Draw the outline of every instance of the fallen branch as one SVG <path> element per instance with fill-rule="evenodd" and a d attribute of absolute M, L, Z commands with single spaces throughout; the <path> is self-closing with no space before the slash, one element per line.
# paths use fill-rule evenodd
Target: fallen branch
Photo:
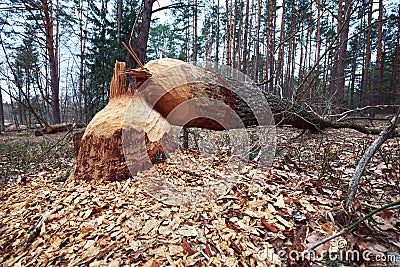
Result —
<path fill-rule="evenodd" d="M 375 140 L 368 148 L 360 160 L 352 177 L 350 181 L 347 196 L 346 202 L 345 206 L 347 210 L 350 210 L 353 204 L 354 199 L 356 194 L 359 182 L 364 171 L 368 163 L 372 157 L 375 153 L 385 141 L 393 135 L 396 127 L 399 122 L 399 116 L 400 108 L 397 114 L 393 118 L 390 123 L 379 135 Z"/>
<path fill-rule="evenodd" d="M 391 207 L 398 206 L 400 205 L 400 199 L 398 200 L 390 203 L 380 207 L 372 211 L 365 216 L 359 219 L 355 222 L 341 231 L 329 237 L 328 237 L 313 245 L 308 251 L 312 251 L 319 246 L 327 242 L 344 234 L 347 234 L 361 223 L 375 214 L 383 210 L 387 209 Z"/>
<path fill-rule="evenodd" d="M 373 108 L 377 108 L 381 109 L 391 107 L 400 107 L 397 105 L 377 105 L 373 106 L 367 106 L 360 108 L 358 108 L 346 111 L 342 113 L 338 114 L 334 114 L 327 116 L 330 117 L 342 117 L 338 119 L 338 121 L 342 120 L 345 116 L 351 113 L 364 111 L 365 110 Z"/>
<path fill-rule="evenodd" d="M 59 205 L 57 206 L 51 210 L 46 211 L 39 219 L 36 224 L 35 227 L 30 233 L 27 237 L 24 243 L 24 244 L 29 243 L 31 243 L 34 239 L 40 235 L 41 230 L 42 226 L 49 216 L 53 213 L 59 211 L 62 207 L 63 206 Z"/>

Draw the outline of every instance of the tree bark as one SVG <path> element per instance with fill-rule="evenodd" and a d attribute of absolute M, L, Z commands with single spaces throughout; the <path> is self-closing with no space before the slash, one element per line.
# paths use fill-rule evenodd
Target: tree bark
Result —
<path fill-rule="evenodd" d="M 270 79 L 269 88 L 269 92 L 274 93 L 274 81 L 272 77 L 274 77 L 275 67 L 274 57 L 275 51 L 275 35 L 276 13 L 276 1 L 274 0 L 269 3 L 270 7 L 269 16 L 269 26 L 268 41 L 268 45 L 269 53 L 267 54 L 269 67 L 269 81 Z"/>
<path fill-rule="evenodd" d="M 2 94 L 2 90 L 0 87 L 0 133 L 5 131 L 5 125 L 4 116 L 3 103 Z"/>
<path fill-rule="evenodd" d="M 148 40 L 149 36 L 150 27 L 152 12 L 153 5 L 155 1 L 156 0 L 144 0 L 142 1 L 143 7 L 142 16 L 142 20 L 137 38 L 135 45 L 135 51 L 139 59 L 142 63 L 145 62 L 146 53 Z"/>
<path fill-rule="evenodd" d="M 371 49 L 371 28 L 372 26 L 371 21 L 372 23 L 373 0 L 369 0 L 369 5 L 368 18 L 367 27 L 368 27 L 366 39 L 365 60 L 364 66 L 362 74 L 362 83 L 360 95 L 360 107 L 362 107 L 366 106 L 367 98 L 367 94 L 369 90 L 370 78 L 370 71 Z"/>
<path fill-rule="evenodd" d="M 394 54 L 393 65 L 392 74 L 391 85 L 393 92 L 392 94 L 394 98 L 394 101 L 395 105 L 400 105 L 400 41 L 397 47 Z M 400 24 L 399 26 L 399 32 L 400 30 Z"/>
<path fill-rule="evenodd" d="M 358 54 L 360 43 L 360 35 L 357 40 L 356 46 L 355 48 L 354 59 L 352 63 L 351 76 L 350 95 L 350 107 L 351 109 L 355 108 L 354 96 L 355 90 L 355 86 L 356 70 L 357 64 Z"/>
<path fill-rule="evenodd" d="M 139 89 L 150 106 L 165 118 L 170 118 L 168 123 L 181 126 L 203 128 L 213 130 L 224 130 L 224 126 L 214 120 L 201 117 L 191 119 L 192 115 L 205 109 L 209 114 L 218 113 L 221 118 L 229 119 L 233 115 L 228 111 L 220 111 L 212 100 L 201 103 L 197 105 L 192 104 L 179 111 L 179 118 L 170 117 L 175 108 L 186 103 L 193 103 L 192 100 L 197 98 L 212 99 L 222 102 L 238 115 L 243 125 L 231 124 L 227 122 L 226 126 L 233 128 L 245 126 L 250 127 L 259 125 L 255 114 L 248 104 L 249 98 L 253 104 L 261 109 L 267 111 L 266 107 L 256 105 L 264 105 L 260 98 L 261 91 L 254 84 L 225 78 L 221 82 L 221 77 L 198 67 L 176 60 L 168 59 L 168 62 L 173 62 L 176 67 L 167 69 L 157 76 L 157 80 L 152 78 L 145 83 Z M 314 133 L 329 128 L 350 128 L 368 134 L 378 134 L 380 130 L 372 129 L 359 125 L 346 122 L 337 122 L 321 117 L 313 111 L 296 103 L 269 93 L 263 93 L 265 98 L 268 103 L 276 123 L 288 125 L 302 129 L 308 129 Z M 150 61 L 147 65 L 150 69 L 158 65 L 165 65 L 161 59 L 156 61 Z M 247 100 L 243 99 L 244 94 Z"/>
<path fill-rule="evenodd" d="M 193 58 L 192 56 L 193 62 L 197 62 L 198 53 L 197 44 L 197 18 L 198 20 L 197 11 L 197 0 L 194 1 L 193 14 L 193 50 Z"/>
<path fill-rule="evenodd" d="M 216 39 L 215 56 L 215 62 L 218 66 L 219 62 L 219 52 L 220 34 L 220 0 L 217 0 L 217 19 L 216 24 L 217 22 L 216 29 Z"/>
<path fill-rule="evenodd" d="M 339 9 L 339 18 L 340 22 L 338 22 L 339 46 L 339 50 L 337 67 L 335 84 L 336 90 L 336 97 L 334 97 L 338 109 L 342 106 L 344 98 L 345 76 L 345 72 L 346 56 L 348 39 L 349 29 L 349 25 L 351 13 L 351 7 L 352 3 L 351 0 L 344 0 L 344 9 L 340 4 Z"/>
<path fill-rule="evenodd" d="M 60 123 L 60 112 L 59 89 L 59 75 L 58 66 L 59 68 L 58 59 L 58 47 L 57 43 L 55 44 L 53 28 L 54 26 L 53 21 L 52 12 L 49 8 L 48 0 L 40 0 L 43 8 L 43 18 L 45 30 L 46 40 L 46 47 L 48 56 L 50 73 L 50 84 L 52 95 L 52 107 L 53 123 Z M 50 0 L 50 6 L 52 3 Z"/>
<path fill-rule="evenodd" d="M 397 46 L 395 50 L 393 63 L 394 67 L 393 65 L 392 85 L 394 91 L 395 103 L 396 105 L 400 105 L 400 19 L 398 19 L 397 30 Z M 398 9 L 398 18 L 400 18 L 400 9 Z"/>
<path fill-rule="evenodd" d="M 261 12 L 262 8 L 261 4 L 261 0 L 258 0 L 258 5 L 257 3 L 258 8 L 257 17 L 256 37 L 255 50 L 255 63 L 253 80 L 256 82 L 258 82 L 259 78 L 259 67 L 260 41 L 260 36 L 261 18 Z"/>
<path fill-rule="evenodd" d="M 248 37 L 249 25 L 249 9 L 250 3 L 249 5 L 249 0 L 247 0 L 246 3 L 245 19 L 244 26 L 243 46 L 243 56 L 241 69 L 244 74 L 247 74 L 247 55 L 248 51 L 247 50 Z M 240 50 L 240 47 L 239 48 Z"/>
<path fill-rule="evenodd" d="M 279 88 L 283 88 L 283 82 L 284 78 L 283 74 L 284 62 L 283 58 L 284 54 L 284 46 L 285 26 L 285 19 L 284 21 L 285 15 L 285 0 L 283 0 L 282 3 L 282 15 L 280 23 L 281 24 L 280 29 L 279 45 L 278 54 L 278 59 L 276 71 L 276 80 L 275 82 L 278 87 L 279 85 Z M 286 96 L 288 95 L 284 92 L 288 91 L 286 89 L 282 92 L 281 90 L 280 95 L 284 95 Z"/>
<path fill-rule="evenodd" d="M 377 49 L 377 53 L 375 69 L 374 77 L 373 82 L 373 87 L 371 95 L 371 104 L 369 105 L 374 106 L 380 104 L 381 94 L 381 90 L 382 76 L 383 68 L 382 45 L 382 35 L 383 23 L 382 19 L 383 15 L 383 7 L 382 0 L 379 0 L 379 4 L 378 27 L 378 32 Z M 370 112 L 370 117 L 375 117 L 376 112 L 376 108 L 372 108 Z"/>
<path fill-rule="evenodd" d="M 227 11 L 225 23 L 226 25 L 225 43 L 226 63 L 227 66 L 231 66 L 231 30 L 230 17 L 231 12 L 229 6 L 229 1 L 227 0 L 225 2 L 226 13 Z"/>

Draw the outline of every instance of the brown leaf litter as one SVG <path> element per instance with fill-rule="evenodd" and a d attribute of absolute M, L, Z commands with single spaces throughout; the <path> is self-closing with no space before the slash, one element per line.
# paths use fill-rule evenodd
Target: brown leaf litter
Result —
<path fill-rule="evenodd" d="M 276 159 L 273 166 L 268 172 L 250 167 L 246 173 L 235 174 L 245 177 L 226 194 L 214 201 L 191 207 L 167 205 L 154 199 L 144 192 L 134 177 L 122 182 L 98 183 L 77 182 L 65 185 L 53 182 L 54 174 L 47 174 L 28 179 L 26 184 L 0 185 L 0 262 L 5 266 L 240 266 L 327 266 L 329 258 L 297 259 L 288 256 L 290 252 L 300 253 L 324 238 L 341 230 L 344 219 L 339 219 L 345 189 L 340 186 L 334 187 L 332 181 L 327 178 L 320 178 L 307 160 L 301 161 L 293 155 L 297 152 L 293 148 L 288 155 L 303 171 L 288 167 L 285 160 Z M 382 253 L 394 255 L 399 251 L 400 222 L 398 210 L 388 210 L 378 214 L 374 219 L 362 225 L 352 234 L 337 238 L 317 248 L 316 254 L 329 250 L 338 253 L 344 249 L 361 252 L 368 251 L 375 255 Z M 385 201 L 395 200 L 397 196 L 386 190 L 393 182 L 385 182 L 385 187 L 380 186 L 378 181 L 394 173 L 372 162 L 373 170 L 368 171 L 379 173 L 375 180 L 368 181 L 373 187 L 363 185 L 363 190 L 368 190 L 374 195 L 376 191 L 385 192 Z M 349 157 L 344 150 L 337 160 L 330 160 L 331 168 L 341 170 L 340 174 L 346 178 L 347 167 L 341 157 Z M 263 177 L 264 185 L 259 191 L 251 191 L 247 182 L 254 177 Z M 363 199 L 357 212 L 352 220 L 370 211 L 376 203 L 371 204 Z M 310 145 L 303 155 L 324 147 L 317 143 Z M 352 263 L 360 266 L 374 266 L 363 258 Z M 297 148 L 302 149 L 301 144 L 287 144 Z M 336 145 L 332 143 L 330 153 L 334 153 Z M 329 135 L 323 142 L 332 142 Z M 316 181 L 322 181 L 318 189 Z M 385 261 L 385 267 L 393 264 Z"/>

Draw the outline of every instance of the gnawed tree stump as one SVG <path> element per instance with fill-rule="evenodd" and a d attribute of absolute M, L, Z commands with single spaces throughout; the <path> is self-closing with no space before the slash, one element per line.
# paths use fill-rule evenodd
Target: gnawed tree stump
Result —
<path fill-rule="evenodd" d="M 125 161 L 122 144 L 122 130 L 125 117 L 135 91 L 126 87 L 126 68 L 124 62 L 116 62 L 113 77 L 110 86 L 110 91 L 109 102 L 107 106 L 95 115 L 87 127 L 81 141 L 76 163 L 69 180 L 80 179 L 89 180 L 93 179 L 98 180 L 119 180 L 130 176 L 129 170 Z M 153 143 L 147 139 L 146 146 L 150 158 L 153 158 L 153 154 L 157 154 L 157 151 L 161 149 L 156 139 Z M 134 107 L 140 110 L 145 110 L 149 109 L 145 101 L 140 102 Z M 164 120 L 155 110 L 152 114 L 153 118 L 157 118 Z"/>
<path fill-rule="evenodd" d="M 81 141 L 76 163 L 70 179 L 82 179 L 86 180 L 97 179 L 113 180 L 117 179 L 121 176 L 128 175 L 129 171 L 124 163 L 124 157 L 121 142 L 122 125 L 126 110 L 133 95 L 133 91 L 127 89 L 126 84 L 125 63 L 117 62 L 115 65 L 114 73 L 110 87 L 109 103 L 105 108 L 98 112 L 87 126 Z"/>

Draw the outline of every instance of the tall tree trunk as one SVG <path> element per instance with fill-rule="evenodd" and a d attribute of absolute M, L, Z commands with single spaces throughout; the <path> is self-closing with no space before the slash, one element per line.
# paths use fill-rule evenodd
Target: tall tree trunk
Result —
<path fill-rule="evenodd" d="M 121 60 L 122 55 L 122 51 L 121 42 L 122 44 L 121 37 L 121 33 L 122 15 L 122 0 L 117 0 L 117 40 L 118 48 L 117 46 L 118 52 L 118 56 Z"/>
<path fill-rule="evenodd" d="M 80 55 L 79 60 L 80 58 L 79 77 L 79 83 L 78 102 L 79 108 L 78 106 L 79 112 L 78 119 L 81 123 L 84 119 L 84 118 L 83 114 L 84 112 L 83 108 L 83 104 L 87 107 L 87 99 L 86 94 L 87 94 L 84 90 L 84 85 L 85 77 L 84 73 L 85 59 L 85 55 L 87 36 L 87 28 L 88 24 L 87 19 L 84 26 L 83 21 L 83 13 L 84 15 L 83 1 L 81 0 L 79 3 L 79 23 L 80 37 L 79 35 L 80 43 Z M 85 107 L 85 112 L 87 115 L 88 111 Z"/>
<path fill-rule="evenodd" d="M 49 65 L 50 73 L 50 84 L 52 99 L 52 115 L 53 123 L 60 123 L 60 111 L 59 88 L 59 73 L 58 66 L 59 68 L 58 59 L 58 44 L 57 40 L 55 41 L 53 29 L 54 24 L 53 23 L 52 11 L 49 8 L 49 4 L 52 5 L 52 2 L 48 3 L 47 0 L 41 0 L 41 2 L 43 9 L 44 23 L 46 39 L 46 48 L 48 56 Z"/>
<path fill-rule="evenodd" d="M 219 61 L 219 52 L 220 34 L 220 0 L 217 0 L 217 19 L 216 24 L 217 22 L 216 29 L 216 40 L 215 57 L 215 62 L 218 67 Z"/>
<path fill-rule="evenodd" d="M 237 34 L 235 33 L 237 37 L 237 45 L 236 43 L 237 50 L 237 54 L 235 51 L 233 54 L 234 56 L 233 61 L 236 62 L 236 68 L 240 70 L 241 70 L 242 65 L 241 64 L 242 57 L 241 59 L 242 51 L 241 52 L 242 44 L 242 37 L 243 19 L 243 15 L 242 8 L 240 8 L 239 13 L 239 22 Z M 245 50 L 245 48 L 242 49 Z"/>
<path fill-rule="evenodd" d="M 321 44 L 321 9 L 320 0 L 317 0 L 317 20 L 316 39 L 316 46 L 317 44 L 316 51 L 315 62 L 319 62 L 320 58 Z M 318 63 L 317 69 L 317 73 L 319 74 L 318 69 L 319 69 L 319 65 Z"/>
<path fill-rule="evenodd" d="M 231 58 L 232 66 L 233 68 L 237 68 L 236 61 L 235 63 L 236 53 L 236 42 L 237 34 L 236 34 L 238 9 L 238 0 L 235 0 L 235 7 L 233 15 L 233 28 L 231 25 L 231 34 L 230 32 L 232 42 L 231 47 L 232 50 L 230 56 L 231 54 Z M 233 11 L 233 7 L 231 2 L 231 8 Z M 240 51 L 240 46 L 239 49 Z M 238 38 L 240 38 L 239 36 Z"/>
<path fill-rule="evenodd" d="M 366 106 L 367 96 L 370 80 L 370 71 L 371 49 L 371 28 L 372 26 L 371 21 L 372 23 L 373 0 L 369 0 L 369 8 L 368 15 L 367 28 L 368 26 L 366 41 L 365 57 L 365 61 L 363 70 L 362 75 L 362 83 L 360 95 L 360 106 L 362 107 Z"/>
<path fill-rule="evenodd" d="M 283 78 L 283 74 L 284 62 L 283 58 L 284 52 L 284 44 L 285 24 L 285 19 L 284 21 L 285 15 L 285 0 L 283 0 L 282 3 L 282 13 L 280 29 L 279 45 L 278 54 L 278 58 L 276 74 L 276 84 L 279 88 L 283 88 L 283 82 L 282 84 Z M 282 92 L 283 95 L 287 96 L 287 95 Z"/>
<path fill-rule="evenodd" d="M 304 65 L 303 67 L 304 61 L 303 49 L 304 37 L 304 23 L 301 23 L 300 30 L 300 38 L 299 42 L 300 48 L 300 53 L 298 71 L 298 80 L 297 85 L 298 83 L 298 89 L 296 93 L 296 98 L 299 99 L 300 99 L 301 93 L 301 89 L 299 86 L 303 81 L 303 71 Z"/>
<path fill-rule="evenodd" d="M 2 90 L 0 87 L 0 133 L 5 131 L 4 112 L 3 107 Z"/>
<path fill-rule="evenodd" d="M 194 1 L 193 14 L 193 56 L 192 58 L 195 63 L 197 60 L 198 55 L 197 46 L 197 18 L 198 20 L 197 11 L 197 0 Z"/>
<path fill-rule="evenodd" d="M 340 107 L 342 106 L 344 97 L 345 78 L 345 74 L 346 56 L 348 39 L 349 29 L 349 25 L 351 13 L 351 9 L 352 1 L 350 0 L 344 0 L 344 11 L 339 18 L 342 22 L 340 23 L 342 28 L 339 28 L 340 32 L 340 45 L 338 59 L 337 71 L 336 75 L 337 75 L 336 85 L 337 91 L 336 104 Z M 342 10 L 342 6 L 338 7 Z"/>
<path fill-rule="evenodd" d="M 394 91 L 394 95 L 395 99 L 394 101 L 396 105 L 400 105 L 400 7 L 398 10 L 398 22 L 397 27 L 398 25 L 397 34 L 397 44 L 394 55 L 393 66 L 393 72 L 391 84 Z M 395 114 L 396 110 L 394 110 Z"/>
<path fill-rule="evenodd" d="M 261 0 L 258 0 L 258 5 L 257 3 L 258 8 L 257 17 L 256 36 L 255 51 L 254 74 L 253 78 L 255 82 L 258 82 L 259 72 L 259 56 L 260 50 L 259 52 L 260 44 L 260 36 L 261 18 L 261 12 L 262 8 L 261 4 Z"/>
<path fill-rule="evenodd" d="M 250 70 L 251 61 L 252 49 L 252 43 L 254 42 L 249 41 L 249 40 L 253 40 L 252 32 L 253 26 L 253 15 L 251 15 L 248 29 L 249 29 L 248 35 L 248 45 L 247 56 L 246 63 L 247 61 L 246 68 L 247 68 L 246 72 L 247 74 Z M 252 7 L 251 12 L 251 14 L 254 14 L 254 9 L 255 5 L 254 4 L 254 0 L 252 0 L 251 7 Z M 253 70 L 254 72 L 254 69 Z"/>
<path fill-rule="evenodd" d="M 373 90 L 371 94 L 371 105 L 374 106 L 380 103 L 381 95 L 381 87 L 383 66 L 382 47 L 382 33 L 383 23 L 382 19 L 383 15 L 383 7 L 382 0 L 379 0 L 379 7 L 378 24 L 378 28 L 377 53 L 375 70 L 373 84 Z M 375 107 L 370 110 L 370 115 L 371 117 L 375 117 L 376 111 Z"/>
<path fill-rule="evenodd" d="M 274 57 L 275 51 L 275 34 L 276 14 L 276 0 L 272 0 L 269 4 L 270 5 L 269 20 L 269 34 L 268 41 L 269 51 L 268 55 L 269 67 L 269 75 L 270 79 L 269 88 L 269 92 L 273 93 L 274 91 L 274 83 L 272 77 L 274 77 L 275 67 Z"/>
<path fill-rule="evenodd" d="M 247 57 L 248 53 L 247 48 L 248 39 L 249 23 L 249 7 L 250 5 L 249 0 L 246 0 L 246 6 L 245 17 L 244 26 L 243 45 L 243 56 L 241 69 L 243 73 L 247 74 Z"/>
<path fill-rule="evenodd" d="M 355 83 L 356 71 L 358 55 L 358 52 L 360 44 L 360 36 L 358 36 L 358 37 L 355 49 L 354 58 L 353 63 L 352 61 L 351 77 L 350 96 L 350 109 L 354 109 L 355 107 L 354 97 L 355 89 Z"/>
<path fill-rule="evenodd" d="M 228 0 L 225 1 L 226 7 L 226 20 L 225 22 L 226 26 L 225 41 L 226 45 L 225 49 L 226 53 L 226 65 L 231 66 L 231 23 L 230 25 L 231 19 L 230 21 L 231 15 L 231 11 Z"/>
<path fill-rule="evenodd" d="M 394 55 L 392 71 L 391 84 L 392 91 L 391 96 L 392 94 L 393 103 L 396 105 L 400 105 L 400 46 L 398 42 Z M 392 108 L 394 113 L 397 111 L 396 108 Z"/>
<path fill-rule="evenodd" d="M 150 28 L 153 4 L 154 4 L 155 0 L 143 0 L 142 4 L 143 6 L 142 16 L 142 20 L 137 37 L 136 43 L 135 46 L 135 51 L 137 55 L 139 60 L 143 63 L 145 62 L 145 59 Z"/>

